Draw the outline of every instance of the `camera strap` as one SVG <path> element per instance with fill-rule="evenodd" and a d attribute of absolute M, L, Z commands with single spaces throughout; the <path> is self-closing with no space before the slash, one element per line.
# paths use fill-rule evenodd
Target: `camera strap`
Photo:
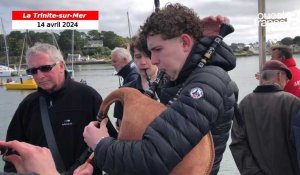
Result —
<path fill-rule="evenodd" d="M 41 95 L 39 99 L 41 116 L 44 131 L 48 146 L 51 152 L 55 162 L 57 170 L 60 172 L 61 172 L 65 171 L 65 167 L 58 149 L 55 138 L 53 132 L 51 123 L 49 117 L 48 110 L 45 98 L 42 96 Z"/>

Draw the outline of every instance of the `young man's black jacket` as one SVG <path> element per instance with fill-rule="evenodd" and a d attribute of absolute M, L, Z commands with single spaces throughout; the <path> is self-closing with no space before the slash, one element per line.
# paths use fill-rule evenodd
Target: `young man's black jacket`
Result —
<path fill-rule="evenodd" d="M 170 105 L 147 128 L 141 141 L 118 141 L 110 137 L 101 140 L 95 149 L 95 164 L 109 174 L 121 174 L 125 175 L 142 174 L 148 175 L 169 174 L 171 171 L 182 159 L 201 139 L 208 131 L 212 132 L 215 144 L 216 151 L 216 156 L 213 173 L 218 171 L 220 161 L 226 146 L 232 119 L 234 115 L 234 108 L 235 98 L 231 80 L 227 72 L 235 67 L 236 59 L 232 53 L 231 49 L 222 42 L 222 46 L 218 47 L 211 61 L 203 68 L 197 67 L 198 62 L 212 41 L 210 38 L 203 38 L 200 42 L 196 44 L 191 52 L 176 81 L 170 82 L 162 89 L 160 97 L 161 101 L 166 104 L 177 92 L 181 88 L 181 92 L 175 102 Z"/>
<path fill-rule="evenodd" d="M 228 139 L 234 113 L 234 105 L 237 101 L 238 95 L 238 88 L 234 81 L 231 80 L 226 71 L 230 71 L 235 67 L 236 59 L 231 50 L 226 44 L 222 42 L 222 47 L 218 47 L 211 61 L 202 69 L 197 66 L 199 59 L 204 53 L 206 51 L 212 40 L 208 38 L 203 38 L 193 49 L 180 74 L 176 81 L 171 81 L 162 87 L 159 98 L 162 103 L 167 104 L 176 94 L 181 87 L 184 86 L 194 87 L 193 85 L 189 85 L 189 81 L 193 82 L 193 79 L 198 81 L 201 85 L 199 86 L 203 91 L 205 98 L 207 101 L 196 108 L 204 108 L 198 110 L 207 113 L 218 113 L 218 116 L 213 116 L 217 118 L 208 119 L 214 142 L 215 152 L 215 158 L 213 168 L 211 174 L 213 175 L 218 173 L 223 154 L 226 148 L 226 144 Z"/>

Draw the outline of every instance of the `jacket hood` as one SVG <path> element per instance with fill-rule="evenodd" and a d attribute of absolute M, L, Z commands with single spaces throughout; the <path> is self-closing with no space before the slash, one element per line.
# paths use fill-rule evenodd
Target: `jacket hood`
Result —
<path fill-rule="evenodd" d="M 201 39 L 194 45 L 194 46 L 187 59 L 177 79 L 179 81 L 183 79 L 189 75 L 197 66 L 200 61 L 201 58 L 205 53 L 214 41 L 214 37 L 205 37 Z M 236 64 L 236 57 L 234 56 L 232 51 L 226 43 L 222 42 L 221 41 L 221 45 L 217 46 L 215 53 L 212 56 L 212 57 L 205 66 L 210 65 L 212 65 L 220 67 L 226 71 L 229 71 L 235 68 Z"/>

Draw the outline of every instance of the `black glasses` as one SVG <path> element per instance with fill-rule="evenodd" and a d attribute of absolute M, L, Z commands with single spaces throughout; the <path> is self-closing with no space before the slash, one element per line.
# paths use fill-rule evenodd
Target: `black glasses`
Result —
<path fill-rule="evenodd" d="M 59 61 L 51 65 L 43 65 L 36 68 L 31 68 L 26 70 L 26 73 L 29 75 L 33 75 L 37 74 L 37 71 L 40 70 L 42 72 L 47 72 L 51 71 L 53 67 L 59 63 Z"/>

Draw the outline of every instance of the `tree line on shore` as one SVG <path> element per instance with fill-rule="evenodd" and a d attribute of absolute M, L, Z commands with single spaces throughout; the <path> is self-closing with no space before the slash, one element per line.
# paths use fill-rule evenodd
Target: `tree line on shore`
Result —
<path fill-rule="evenodd" d="M 43 32 L 27 31 L 23 32 L 19 31 L 12 31 L 7 35 L 5 36 L 7 45 L 5 45 L 4 37 L 2 33 L 0 36 L 0 64 L 6 64 L 6 46 L 8 49 L 8 53 L 10 60 L 10 64 L 18 64 L 23 50 L 24 53 L 27 51 L 23 49 L 25 49 L 34 45 L 35 43 L 40 42 L 52 44 L 58 47 L 61 51 L 65 59 L 68 54 L 72 53 L 72 46 L 74 50 L 74 54 L 88 55 L 93 58 L 100 59 L 109 59 L 112 48 L 123 46 L 124 44 L 129 42 L 129 38 L 124 38 L 118 35 L 111 31 L 103 31 L 91 30 L 87 32 L 80 32 L 74 29 L 74 40 L 72 41 L 73 30 L 65 30 L 59 33 L 49 32 Z M 104 45 L 101 47 L 94 47 L 88 46 L 88 41 L 99 41 Z"/>
<path fill-rule="evenodd" d="M 64 30 L 59 33 L 49 32 L 43 32 L 27 31 L 23 32 L 19 31 L 11 31 L 6 37 L 5 35 L 7 46 L 5 43 L 3 34 L 0 35 L 0 64 L 6 64 L 6 46 L 8 49 L 8 53 L 10 60 L 10 64 L 19 64 L 19 62 L 22 52 L 25 53 L 24 49 L 33 46 L 37 42 L 49 43 L 57 46 L 61 51 L 65 59 L 72 51 L 73 46 L 74 54 L 88 55 L 92 58 L 104 60 L 109 60 L 111 51 L 113 48 L 123 46 L 127 43 L 130 42 L 130 38 L 125 38 L 116 34 L 111 31 L 103 31 L 91 30 L 87 32 L 80 32 L 74 29 L 74 40 L 72 40 L 73 30 Z M 248 48 L 256 44 L 246 45 L 242 43 L 232 43 L 230 46 L 234 52 L 238 56 L 244 56 L 255 55 L 255 52 Z M 289 37 L 282 38 L 279 42 L 286 45 L 293 47 L 300 46 L 300 35 L 293 38 Z M 101 41 L 102 45 L 101 47 L 91 47 L 87 45 L 91 41 Z"/>
<path fill-rule="evenodd" d="M 259 49 L 259 43 L 257 42 L 248 44 L 240 43 L 232 43 L 230 46 L 236 56 L 247 56 L 258 55 Z M 300 53 L 300 36 L 295 36 L 294 38 L 290 37 L 285 37 L 282 39 L 278 41 L 270 40 L 266 42 L 266 51 L 268 55 L 269 53 L 270 49 L 273 45 L 280 44 L 286 45 L 290 47 L 293 51 L 295 53 Z"/>

